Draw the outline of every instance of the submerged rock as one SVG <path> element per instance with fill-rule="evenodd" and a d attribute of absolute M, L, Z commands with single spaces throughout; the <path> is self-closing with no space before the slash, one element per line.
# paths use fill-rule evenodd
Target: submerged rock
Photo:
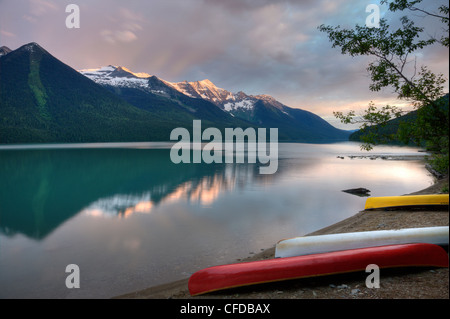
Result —
<path fill-rule="evenodd" d="M 370 190 L 369 190 L 365 188 L 355 188 L 353 189 L 343 190 L 343 192 L 349 193 L 355 195 L 363 197 L 367 197 L 370 196 Z"/>

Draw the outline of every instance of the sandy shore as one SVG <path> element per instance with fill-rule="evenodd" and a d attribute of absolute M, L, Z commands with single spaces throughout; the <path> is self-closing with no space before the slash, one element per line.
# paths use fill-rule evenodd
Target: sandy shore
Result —
<path fill-rule="evenodd" d="M 380 289 L 370 289 L 365 286 L 367 274 L 363 272 L 286 281 L 239 288 L 194 297 L 190 296 L 187 285 L 188 278 L 178 281 L 146 289 L 117 297 L 118 298 L 158 299 L 179 298 L 187 298 L 254 299 L 383 299 L 401 298 L 440 299 L 449 299 L 449 272 L 448 268 L 405 268 L 401 269 L 383 269 L 380 273 Z M 407 228 L 416 227 L 449 226 L 449 210 L 427 210 L 397 211 L 362 211 L 351 217 L 332 225 L 307 235 L 316 235 L 362 231 Z M 256 255 L 243 259 L 241 262 L 274 258 L 275 245 Z M 439 193 L 444 185 L 448 185 L 448 177 L 428 188 L 412 194 L 432 194 Z"/>

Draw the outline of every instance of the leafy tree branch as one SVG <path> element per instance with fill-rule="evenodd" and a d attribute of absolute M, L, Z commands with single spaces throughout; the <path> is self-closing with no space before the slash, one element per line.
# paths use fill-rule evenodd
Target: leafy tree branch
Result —
<path fill-rule="evenodd" d="M 387 4 L 390 11 L 420 12 L 432 18 L 439 19 L 443 26 L 444 33 L 439 40 L 428 36 L 424 27 L 417 26 L 415 22 L 406 15 L 400 18 L 400 26 L 396 29 L 390 26 L 386 19 L 381 19 L 378 28 L 357 25 L 352 29 L 322 25 L 318 27 L 320 31 L 327 33 L 333 48 L 340 47 L 341 53 L 353 56 L 368 56 L 375 59 L 366 67 L 371 79 L 370 90 L 376 92 L 386 88 L 392 88 L 398 99 L 404 100 L 412 104 L 417 111 L 417 120 L 412 123 L 403 123 L 397 136 L 380 134 L 377 129 L 384 126 L 392 119 L 400 117 L 406 112 L 394 106 L 376 107 L 372 101 L 362 115 L 357 115 L 355 111 L 351 111 L 346 114 L 334 111 L 334 115 L 344 123 L 356 123 L 361 124 L 361 130 L 367 133 L 361 138 L 364 143 L 362 148 L 370 150 L 373 144 L 383 143 L 390 139 L 398 138 L 405 142 L 428 143 L 428 148 L 441 154 L 446 152 L 448 160 L 448 150 L 443 150 L 443 146 L 448 145 L 448 99 L 443 99 L 446 80 L 443 74 L 434 72 L 424 65 L 417 67 L 417 54 L 424 48 L 434 45 L 441 45 L 448 48 L 449 44 L 449 6 L 442 5 L 434 10 L 421 7 L 422 0 L 382 0 L 381 4 Z"/>

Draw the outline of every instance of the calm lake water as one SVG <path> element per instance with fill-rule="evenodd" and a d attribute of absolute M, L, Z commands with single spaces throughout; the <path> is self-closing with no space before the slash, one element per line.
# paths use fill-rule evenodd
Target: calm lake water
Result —
<path fill-rule="evenodd" d="M 401 195 L 430 186 L 433 182 L 420 160 L 349 159 L 349 155 L 420 155 L 417 148 L 380 146 L 370 153 L 360 151 L 357 142 L 334 144 L 280 144 L 278 172 L 272 175 L 259 175 L 258 164 L 173 164 L 170 159 L 170 143 L 152 143 L 56 145 L 42 149 L 0 147 L 0 298 L 106 298 L 184 278 L 204 267 L 232 262 L 273 246 L 279 239 L 303 235 L 351 216 L 363 209 L 366 198 L 344 193 L 344 189 L 363 187 L 370 189 L 372 196 Z M 64 283 L 68 274 L 65 270 L 70 263 L 80 267 L 80 289 L 68 289 Z"/>

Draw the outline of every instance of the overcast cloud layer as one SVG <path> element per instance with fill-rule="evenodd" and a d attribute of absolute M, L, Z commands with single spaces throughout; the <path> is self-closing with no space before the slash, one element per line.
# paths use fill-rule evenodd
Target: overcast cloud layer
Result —
<path fill-rule="evenodd" d="M 332 49 L 326 34 L 317 31 L 317 27 L 322 24 L 352 27 L 357 24 L 363 25 L 368 14 L 364 11 L 369 3 L 379 4 L 378 0 L 158 0 L 141 1 L 131 0 L 0 0 L 0 46 L 5 45 L 13 49 L 30 42 L 37 42 L 56 57 L 75 69 L 94 68 L 110 64 L 124 66 L 136 72 L 146 72 L 172 82 L 201 80 L 207 78 L 220 87 L 235 92 L 241 90 L 249 94 L 269 94 L 288 106 L 309 110 L 329 120 L 333 119 L 332 112 L 367 106 L 371 100 L 381 104 L 396 101 L 390 90 L 374 93 L 368 89 L 370 81 L 366 69 L 369 58 L 357 58 L 341 55 L 338 48 Z M 419 57 L 419 64 L 428 64 L 435 72 L 442 72 L 448 78 L 448 50 L 436 46 L 423 52 Z M 77 29 L 66 29 L 65 22 L 67 15 L 64 8 L 71 3 L 79 5 L 81 13 L 81 27 Z M 433 26 L 431 19 L 416 15 L 418 23 L 428 26 Z M 428 4 L 447 3 L 440 0 L 424 0 L 424 5 Z M 385 16 L 397 20 L 400 15 L 389 13 Z M 381 5 L 382 15 L 386 14 L 386 7 Z"/>

